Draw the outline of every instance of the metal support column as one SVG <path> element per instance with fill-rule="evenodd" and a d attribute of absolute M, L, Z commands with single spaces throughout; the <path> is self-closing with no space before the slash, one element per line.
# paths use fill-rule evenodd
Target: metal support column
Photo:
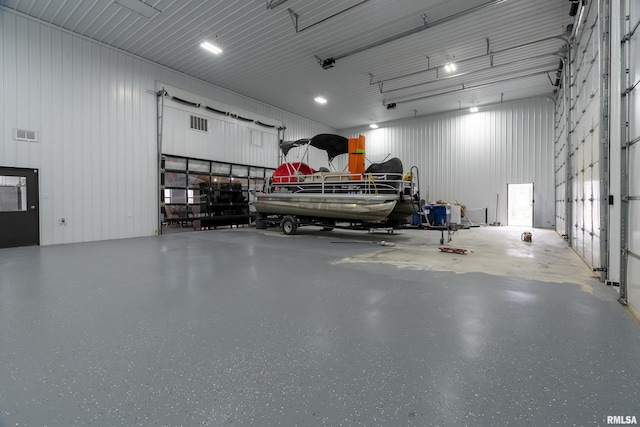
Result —
<path fill-rule="evenodd" d="M 163 128 L 164 99 L 167 93 L 164 87 L 156 93 L 157 99 L 156 108 L 157 106 L 157 170 L 158 188 L 156 193 L 158 197 L 157 230 L 156 234 L 161 235 L 162 233 L 162 224 L 163 220 L 162 215 L 162 208 L 164 205 L 164 199 L 163 194 L 164 186 L 162 180 L 163 167 L 162 166 L 162 150 Z"/>
<path fill-rule="evenodd" d="M 627 303 L 627 283 L 628 255 L 629 199 L 629 157 L 628 152 L 630 132 L 629 127 L 630 96 L 628 91 L 623 89 L 621 106 L 621 169 L 620 173 L 621 179 L 621 211 L 620 244 L 621 251 L 620 280 L 620 296 L 619 301 L 626 305 Z M 622 45 L 622 73 L 621 80 L 623 88 L 629 88 L 631 84 L 631 79 L 629 71 L 629 66 L 631 57 L 630 40 L 626 35 L 630 33 L 629 11 L 631 10 L 630 0 L 626 0 L 622 13 L 621 20 L 623 31 L 625 35 L 621 41 Z"/>
<path fill-rule="evenodd" d="M 600 100 L 599 111 L 599 133 L 598 138 L 599 142 L 600 188 L 600 280 L 605 282 L 608 278 L 609 262 L 608 250 L 609 220 L 609 138 L 609 121 L 610 55 L 610 5 L 609 0 L 598 0 L 598 49 L 600 74 L 599 95 Z"/>
<path fill-rule="evenodd" d="M 566 155 L 565 200 L 565 234 L 569 246 L 573 246 L 573 200 L 572 185 L 573 179 L 571 163 L 571 122 L 570 118 L 571 114 L 570 98 L 571 84 L 571 45 L 567 43 L 566 57 L 564 59 L 564 84 L 563 91 L 564 99 L 566 139 Z"/>

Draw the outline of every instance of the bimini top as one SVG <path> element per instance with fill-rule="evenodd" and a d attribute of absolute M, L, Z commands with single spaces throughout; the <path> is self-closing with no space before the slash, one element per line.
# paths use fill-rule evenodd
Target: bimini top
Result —
<path fill-rule="evenodd" d="M 326 151 L 330 163 L 336 156 L 348 153 L 348 139 L 344 137 L 332 134 L 320 134 L 310 138 L 306 138 L 293 141 L 285 141 L 280 144 L 280 148 L 285 156 L 287 155 L 291 148 L 301 146 L 308 144 L 319 149 Z"/>

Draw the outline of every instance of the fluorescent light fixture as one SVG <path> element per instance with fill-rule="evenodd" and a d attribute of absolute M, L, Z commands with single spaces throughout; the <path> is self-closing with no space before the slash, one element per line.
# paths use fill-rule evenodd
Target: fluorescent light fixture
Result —
<path fill-rule="evenodd" d="M 578 18 L 577 23 L 575 26 L 573 33 L 574 36 L 577 36 L 579 29 L 583 19 L 584 9 L 585 11 L 585 6 L 584 1 L 581 1 L 580 4 L 580 10 Z"/>
<path fill-rule="evenodd" d="M 115 4 L 116 3 L 148 19 L 152 18 L 154 16 L 161 11 L 140 0 L 115 0 Z"/>
<path fill-rule="evenodd" d="M 456 71 L 457 68 L 455 64 L 453 63 L 448 63 L 446 64 L 445 64 L 444 68 L 446 72 L 452 72 Z"/>
<path fill-rule="evenodd" d="M 478 112 L 478 107 L 474 106 L 472 106 L 469 111 L 472 113 L 474 113 Z"/>
<path fill-rule="evenodd" d="M 222 49 L 221 49 L 217 46 L 210 43 L 206 41 L 205 41 L 200 44 L 200 46 L 203 48 L 217 55 L 221 54 L 222 53 Z"/>
<path fill-rule="evenodd" d="M 313 99 L 318 103 L 321 104 L 325 104 L 327 103 L 327 99 L 321 96 L 317 96 Z"/>
<path fill-rule="evenodd" d="M 379 127 L 376 123 L 372 123 L 369 126 L 371 127 L 369 128 L 376 129 Z"/>

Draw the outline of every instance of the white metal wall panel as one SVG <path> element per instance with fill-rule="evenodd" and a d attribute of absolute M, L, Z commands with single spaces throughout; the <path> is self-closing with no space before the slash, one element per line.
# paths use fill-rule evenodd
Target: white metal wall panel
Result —
<path fill-rule="evenodd" d="M 628 82 L 637 85 L 629 93 L 623 102 L 628 102 L 628 114 L 629 120 L 628 141 L 635 141 L 627 150 L 629 170 L 629 195 L 628 232 L 627 241 L 629 253 L 627 257 L 627 302 L 635 313 L 640 315 L 640 173 L 640 120 L 640 89 L 638 85 L 640 78 L 640 32 L 637 28 L 628 43 L 629 59 L 628 63 L 629 73 Z M 640 2 L 632 0 L 626 3 L 629 17 L 628 23 L 631 30 L 640 20 Z"/>
<path fill-rule="evenodd" d="M 421 196 L 429 201 L 443 200 L 452 202 L 456 200 L 470 208 L 488 208 L 489 222 L 498 221 L 506 223 L 507 215 L 506 198 L 507 184 L 533 182 L 535 194 L 534 226 L 551 228 L 555 226 L 554 209 L 554 177 L 553 102 L 544 97 L 485 108 L 475 115 L 466 111 L 419 118 L 389 124 L 375 130 L 352 129 L 345 132 L 345 136 L 352 137 L 362 132 L 366 138 L 366 157 L 371 161 L 380 161 L 388 156 L 401 158 L 406 172 L 413 164 L 419 167 Z M 496 213 L 496 199 L 499 207 Z"/>
<path fill-rule="evenodd" d="M 182 105 L 165 99 L 163 138 L 163 153 L 188 157 L 274 168 L 277 167 L 279 146 L 277 130 L 261 131 L 239 123 L 232 123 L 220 119 L 216 114 Z M 190 115 L 206 118 L 208 122 L 208 132 L 203 132 L 190 129 Z M 253 132 L 260 132 L 261 145 L 252 144 Z"/>
<path fill-rule="evenodd" d="M 302 137 L 333 130 L 327 127 L 236 94 L 51 26 L 33 21 L 0 8 L 0 165 L 40 169 L 40 244 L 65 243 L 153 235 L 156 229 L 158 208 L 157 195 L 156 110 L 155 81 L 162 81 L 188 91 L 282 121 L 287 127 L 287 134 Z M 39 133 L 39 143 L 15 142 L 12 134 L 15 128 L 34 130 Z M 67 218 L 67 225 L 58 224 L 61 217 Z M 233 156 L 252 155 L 241 151 Z"/>

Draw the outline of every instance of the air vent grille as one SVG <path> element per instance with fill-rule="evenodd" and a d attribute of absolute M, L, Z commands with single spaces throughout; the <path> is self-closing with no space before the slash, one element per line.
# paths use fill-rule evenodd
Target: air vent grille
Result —
<path fill-rule="evenodd" d="M 38 135 L 36 131 L 27 130 L 23 129 L 15 129 L 14 138 L 15 139 L 19 141 L 23 141 L 36 142 L 38 141 Z"/>
<path fill-rule="evenodd" d="M 208 121 L 207 119 L 195 116 L 190 116 L 190 128 L 194 130 L 205 132 L 208 132 Z"/>

